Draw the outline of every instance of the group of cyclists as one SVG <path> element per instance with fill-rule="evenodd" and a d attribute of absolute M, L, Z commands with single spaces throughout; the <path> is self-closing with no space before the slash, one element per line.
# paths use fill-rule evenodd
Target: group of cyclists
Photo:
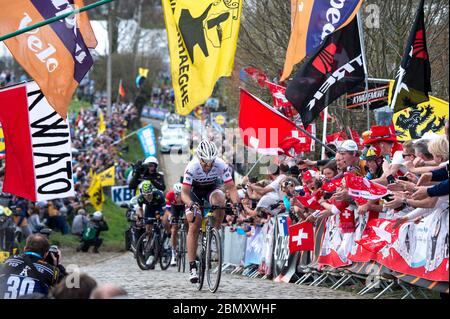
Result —
<path fill-rule="evenodd" d="M 226 199 L 225 192 L 229 193 L 229 198 L 232 204 L 232 211 L 236 212 L 240 206 L 240 198 L 229 167 L 222 159 L 218 157 L 219 153 L 218 149 L 214 142 L 204 138 L 196 148 L 196 155 L 187 165 L 181 183 L 176 183 L 164 197 L 165 184 L 163 175 L 158 172 L 158 160 L 152 156 L 147 158 L 143 163 L 139 163 L 135 166 L 133 175 L 129 184 L 130 188 L 134 189 L 138 186 L 139 194 L 132 201 L 137 204 L 136 218 L 144 221 L 146 238 L 151 238 L 154 221 L 161 218 L 166 233 L 170 234 L 172 254 L 171 265 L 176 265 L 177 238 L 179 219 L 184 217 L 188 225 L 187 244 L 187 255 L 189 263 L 189 281 L 195 285 L 199 280 L 197 251 L 199 234 L 204 216 L 202 208 L 209 203 L 210 207 L 220 207 L 214 211 L 215 228 L 220 230 L 225 214 Z"/>

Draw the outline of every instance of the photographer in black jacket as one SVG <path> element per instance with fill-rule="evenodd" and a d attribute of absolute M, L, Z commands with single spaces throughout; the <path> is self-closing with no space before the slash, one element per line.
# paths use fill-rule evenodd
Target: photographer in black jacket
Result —
<path fill-rule="evenodd" d="M 153 156 L 149 156 L 143 162 L 138 160 L 134 166 L 133 175 L 131 180 L 129 184 L 129 189 L 135 190 L 142 181 L 146 180 L 150 180 L 155 188 L 163 192 L 164 192 L 166 187 L 163 174 L 159 173 L 157 170 L 159 164 L 157 159 Z"/>
<path fill-rule="evenodd" d="M 44 236 L 40 234 L 32 234 L 26 239 L 25 253 L 13 256 L 6 260 L 0 274 L 0 298 L 5 299 L 16 299 L 26 295 L 37 294 L 47 295 L 50 288 L 63 279 L 66 275 L 65 269 L 59 262 L 61 257 L 60 252 L 56 246 L 50 246 L 48 239 Z"/>

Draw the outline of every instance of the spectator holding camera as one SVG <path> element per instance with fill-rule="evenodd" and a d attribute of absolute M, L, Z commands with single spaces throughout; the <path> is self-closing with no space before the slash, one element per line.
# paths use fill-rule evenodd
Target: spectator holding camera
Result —
<path fill-rule="evenodd" d="M 96 210 L 93 214 L 86 228 L 83 232 L 81 240 L 81 245 L 77 249 L 77 251 L 88 252 L 90 247 L 93 246 L 93 253 L 99 253 L 99 249 L 103 242 L 103 238 L 100 238 L 100 233 L 103 231 L 108 231 L 109 227 L 105 220 L 104 220 L 102 212 Z"/>
<path fill-rule="evenodd" d="M 59 263 L 60 257 L 60 252 L 56 246 L 50 246 L 48 239 L 40 234 L 32 234 L 27 239 L 25 249 L 23 254 L 13 256 L 6 260 L 0 279 L 0 297 L 6 299 L 16 299 L 26 295 L 35 294 L 40 294 L 47 295 L 50 288 L 59 282 L 66 274 L 64 267 Z"/>
<path fill-rule="evenodd" d="M 135 190 L 142 181 L 146 180 L 150 180 L 155 187 L 159 190 L 164 192 L 166 187 L 163 174 L 159 173 L 157 170 L 159 164 L 157 159 L 153 156 L 148 156 L 143 162 L 139 161 L 135 164 L 132 178 L 129 184 L 130 189 Z"/>

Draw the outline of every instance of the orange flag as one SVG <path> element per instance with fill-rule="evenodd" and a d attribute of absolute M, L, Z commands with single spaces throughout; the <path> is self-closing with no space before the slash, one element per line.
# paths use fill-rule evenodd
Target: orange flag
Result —
<path fill-rule="evenodd" d="M 16 60 L 23 68 L 38 84 L 52 107 L 65 119 L 72 96 L 80 82 L 93 64 L 93 60 L 82 35 L 87 35 L 89 46 L 94 45 L 94 37 L 86 15 L 80 15 L 79 23 L 72 15 L 66 18 L 11 38 L 4 42 Z M 12 1 L 2 1 L 0 13 L 0 34 L 7 34 L 66 12 L 73 10 L 74 0 L 68 0 L 63 4 L 53 1 L 31 0 L 16 0 Z M 82 1 L 76 0 L 77 4 L 82 4 Z"/>
<path fill-rule="evenodd" d="M 302 61 L 308 55 L 312 54 L 320 45 L 327 35 L 345 26 L 351 22 L 360 8 L 363 0 L 332 1 L 314 0 L 291 0 L 291 34 L 286 56 L 284 69 L 280 80 L 285 81 L 292 72 L 294 65 Z"/>
<path fill-rule="evenodd" d="M 87 11 L 83 11 L 85 12 L 82 12 L 77 15 L 78 19 L 78 26 L 79 28 L 85 43 L 88 48 L 94 48 L 96 47 L 98 43 L 90 23 Z M 74 0 L 75 7 L 78 9 L 84 7 L 84 1 L 82 0 Z"/>
<path fill-rule="evenodd" d="M 122 83 L 122 80 L 120 80 L 118 94 L 123 98 L 124 98 L 126 94 Z"/>

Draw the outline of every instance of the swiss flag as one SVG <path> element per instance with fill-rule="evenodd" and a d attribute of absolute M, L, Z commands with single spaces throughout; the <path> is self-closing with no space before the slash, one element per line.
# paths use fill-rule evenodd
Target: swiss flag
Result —
<path fill-rule="evenodd" d="M 256 80 L 261 87 L 264 87 L 266 82 L 268 78 L 266 74 L 262 71 L 258 69 L 251 67 L 246 67 L 248 68 L 244 68 L 243 71 L 255 80 Z"/>
<path fill-rule="evenodd" d="M 291 254 L 298 251 L 314 251 L 314 233 L 313 224 L 309 222 L 303 222 L 289 227 L 289 248 Z"/>
<path fill-rule="evenodd" d="M 309 209 L 316 210 L 322 210 L 324 209 L 319 203 L 316 197 L 317 196 L 312 196 L 311 194 L 307 193 L 303 196 L 298 196 L 297 198 L 304 207 Z"/>
<path fill-rule="evenodd" d="M 393 225 L 395 224 L 395 220 L 379 219 L 374 219 L 368 221 L 367 225 L 360 240 L 354 241 L 365 249 L 372 252 L 378 252 L 386 246 L 386 245 L 394 243 L 398 238 L 399 230 L 400 228 L 393 229 Z"/>
<path fill-rule="evenodd" d="M 326 136 L 326 139 L 327 143 L 330 143 L 343 141 L 348 139 L 347 133 L 345 131 L 342 131 Z"/>
<path fill-rule="evenodd" d="M 311 139 L 302 132 L 298 130 L 295 124 L 269 105 L 241 88 L 240 99 L 240 106 L 239 125 L 242 139 L 245 145 L 254 149 L 258 152 L 265 155 L 279 155 L 279 153 L 287 153 L 286 151 L 292 148 L 300 150 L 311 148 Z"/>
<path fill-rule="evenodd" d="M 348 189 L 349 195 L 355 198 L 361 198 L 369 200 L 379 199 L 383 197 L 389 193 L 386 187 L 377 183 L 370 181 L 365 178 L 357 176 L 354 174 L 347 171 L 344 175 L 345 181 Z"/>
<path fill-rule="evenodd" d="M 272 95 L 273 99 L 273 105 L 278 109 L 282 107 L 292 106 L 291 105 L 291 103 L 286 99 L 285 94 L 286 88 L 280 85 L 267 81 L 266 80 L 266 85 L 267 87 L 270 91 Z"/>
<path fill-rule="evenodd" d="M 356 142 L 359 147 L 361 147 L 363 145 L 363 141 L 358 132 L 349 127 L 350 135 L 352 140 Z"/>

